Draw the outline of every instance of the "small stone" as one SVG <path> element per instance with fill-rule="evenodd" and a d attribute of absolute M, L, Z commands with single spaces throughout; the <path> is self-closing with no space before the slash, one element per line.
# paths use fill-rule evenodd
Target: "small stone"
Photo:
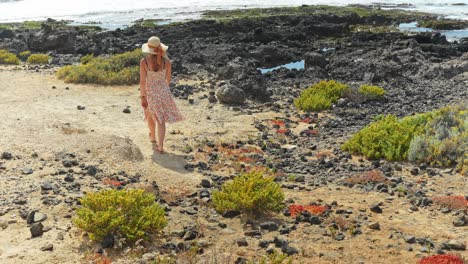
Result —
<path fill-rule="evenodd" d="M 9 160 L 13 158 L 12 154 L 8 152 L 3 152 L 1 156 L 1 159 L 8 160 Z"/>
<path fill-rule="evenodd" d="M 334 238 L 335 240 L 340 241 L 344 240 L 345 239 L 345 235 L 342 233 L 337 234 Z"/>
<path fill-rule="evenodd" d="M 232 210 L 228 211 L 226 211 L 222 216 L 226 218 L 232 218 L 236 217 L 240 215 L 240 211 Z"/>
<path fill-rule="evenodd" d="M 85 110 L 85 107 L 80 105 L 78 105 L 77 108 L 79 110 Z"/>
<path fill-rule="evenodd" d="M 244 247 L 248 246 L 248 243 L 245 237 L 243 238 L 237 239 L 236 242 L 239 247 Z"/>
<path fill-rule="evenodd" d="M 457 217 L 452 221 L 454 222 L 452 222 L 455 227 L 459 227 L 466 226 L 468 225 L 468 216 L 466 215 L 461 215 Z"/>
<path fill-rule="evenodd" d="M 452 250 L 458 250 L 462 251 L 466 250 L 466 246 L 464 242 L 463 241 L 455 240 L 451 240 L 445 243 L 447 247 L 445 248 Z"/>
<path fill-rule="evenodd" d="M 380 208 L 379 204 L 375 204 L 371 206 L 370 209 L 372 212 L 377 213 L 381 213 L 384 211 Z"/>
<path fill-rule="evenodd" d="M 40 248 L 41 251 L 53 251 L 53 244 L 49 244 Z"/>
<path fill-rule="evenodd" d="M 379 222 L 371 222 L 368 226 L 370 229 L 375 230 L 380 230 L 380 226 Z"/>
<path fill-rule="evenodd" d="M 186 241 L 188 241 L 196 239 L 197 235 L 197 233 L 192 231 L 187 231 L 184 236 L 183 239 Z"/>
<path fill-rule="evenodd" d="M 245 231 L 244 234 L 245 236 L 254 237 L 261 237 L 262 234 L 261 233 L 259 230 L 251 230 L 249 231 Z"/>
<path fill-rule="evenodd" d="M 416 242 L 416 238 L 413 236 L 405 236 L 404 238 L 405 242 L 412 244 Z"/>
<path fill-rule="evenodd" d="M 113 248 L 115 243 L 115 239 L 113 235 L 111 234 L 107 234 L 103 239 L 101 243 L 102 248 Z"/>
<path fill-rule="evenodd" d="M 207 188 L 211 188 L 211 182 L 209 180 L 203 179 L 202 180 L 200 184 L 202 187 Z"/>
<path fill-rule="evenodd" d="M 29 167 L 26 167 L 22 169 L 22 174 L 27 175 L 31 174 L 33 173 L 33 169 Z"/>
<path fill-rule="evenodd" d="M 0 228 L 5 229 L 8 227 L 8 222 L 4 221 L 0 221 Z"/>
<path fill-rule="evenodd" d="M 132 111 L 128 108 L 125 108 L 123 111 L 123 113 L 130 114 L 131 112 Z"/>
<path fill-rule="evenodd" d="M 44 225 L 43 227 L 42 223 L 38 223 L 34 224 L 30 227 L 30 231 L 33 238 L 41 236 L 44 232 Z"/>
<path fill-rule="evenodd" d="M 75 180 L 73 175 L 72 174 L 68 174 L 64 177 L 64 181 L 67 182 L 73 182 Z"/>
<path fill-rule="evenodd" d="M 44 181 L 41 185 L 41 189 L 45 191 L 52 190 L 53 188 L 52 184 L 50 183 L 52 182 L 47 181 L 45 183 Z"/>
<path fill-rule="evenodd" d="M 33 219 L 34 223 L 42 222 L 46 220 L 47 219 L 47 215 L 39 212 L 35 212 Z"/>
<path fill-rule="evenodd" d="M 282 246 L 281 250 L 283 253 L 288 255 L 289 256 L 299 253 L 299 251 L 295 248 L 291 246 L 287 245 L 283 247 Z"/>
<path fill-rule="evenodd" d="M 419 169 L 417 168 L 412 168 L 410 171 L 411 174 L 414 175 L 418 175 L 419 173 Z"/>
<path fill-rule="evenodd" d="M 260 224 L 261 229 L 271 231 L 275 231 L 279 229 L 279 225 L 277 223 L 270 221 L 261 223 Z"/>
<path fill-rule="evenodd" d="M 224 223 L 220 223 L 222 222 L 218 223 L 218 226 L 221 228 L 225 228 L 228 226 Z"/>

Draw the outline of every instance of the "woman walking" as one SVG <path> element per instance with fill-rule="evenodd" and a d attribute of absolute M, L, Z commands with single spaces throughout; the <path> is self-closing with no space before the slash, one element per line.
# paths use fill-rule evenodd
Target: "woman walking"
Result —
<path fill-rule="evenodd" d="M 168 47 L 160 42 L 160 38 L 152 36 L 142 47 L 142 52 L 146 57 L 140 61 L 140 92 L 141 104 L 144 109 L 145 115 L 150 132 L 149 134 L 150 140 L 153 145 L 153 150 L 163 154 L 164 152 L 164 140 L 166 129 L 166 123 L 174 123 L 182 120 L 183 116 L 179 111 L 174 101 L 171 93 L 169 87 L 172 72 L 171 65 L 167 52 Z M 158 133 L 156 142 L 156 123 L 158 127 L 157 131 Z"/>

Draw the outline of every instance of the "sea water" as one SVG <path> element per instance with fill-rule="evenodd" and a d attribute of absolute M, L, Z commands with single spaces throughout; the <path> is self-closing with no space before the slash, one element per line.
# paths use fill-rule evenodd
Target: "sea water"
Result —
<path fill-rule="evenodd" d="M 175 1 L 153 0 L 77 0 L 73 1 L 59 0 L 0 0 L 0 22 L 17 22 L 29 20 L 42 20 L 49 18 L 71 20 L 76 24 L 91 24 L 99 21 L 101 27 L 109 29 L 121 28 L 131 25 L 136 19 L 159 19 L 173 22 L 201 18 L 201 11 L 208 10 L 231 9 L 262 7 L 293 6 L 323 4 L 341 6 L 351 4 L 372 4 L 379 3 L 379 0 L 287 0 L 283 1 L 271 0 L 181 0 Z M 384 8 L 392 8 L 397 7 L 402 9 L 435 13 L 448 17 L 468 20 L 468 0 L 380 0 Z"/>

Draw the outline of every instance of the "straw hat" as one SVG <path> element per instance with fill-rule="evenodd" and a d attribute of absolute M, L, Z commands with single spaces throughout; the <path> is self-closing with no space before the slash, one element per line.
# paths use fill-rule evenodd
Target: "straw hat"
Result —
<path fill-rule="evenodd" d="M 152 54 L 157 54 L 157 51 L 155 51 L 160 45 L 161 47 L 164 52 L 166 52 L 168 48 L 169 47 L 160 42 L 160 39 L 157 37 L 153 36 L 148 39 L 148 42 L 142 45 L 142 51 L 143 53 Z"/>

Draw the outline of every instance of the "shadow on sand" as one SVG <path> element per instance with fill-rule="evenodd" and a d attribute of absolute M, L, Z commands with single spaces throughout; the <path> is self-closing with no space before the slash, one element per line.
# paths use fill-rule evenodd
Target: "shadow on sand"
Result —
<path fill-rule="evenodd" d="M 155 152 L 151 157 L 152 157 L 153 162 L 161 166 L 162 167 L 169 169 L 181 174 L 185 174 L 190 173 L 184 167 L 187 163 L 185 160 L 185 156 L 178 155 L 171 153 L 165 152 L 164 154 L 160 154 Z"/>

